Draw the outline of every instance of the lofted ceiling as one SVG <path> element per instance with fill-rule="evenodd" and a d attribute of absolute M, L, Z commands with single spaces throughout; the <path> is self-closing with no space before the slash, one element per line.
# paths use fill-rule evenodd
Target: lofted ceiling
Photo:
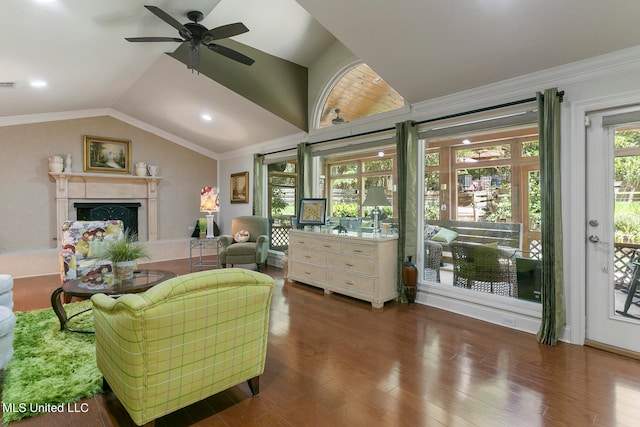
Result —
<path fill-rule="evenodd" d="M 55 0 L 45 4 L 35 0 L 3 0 L 0 21 L 0 82 L 16 82 L 14 88 L 0 88 L 0 124 L 10 124 L 25 116 L 110 109 L 144 123 L 215 157 L 255 144 L 298 134 L 304 129 L 201 74 L 191 73 L 184 65 L 164 52 L 174 52 L 179 43 L 127 43 L 123 37 L 160 36 L 177 37 L 177 31 L 142 7 L 146 4 L 158 6 L 181 22 L 187 22 L 186 13 L 192 9 L 204 12 L 203 24 L 207 29 L 241 20 L 251 31 L 232 40 L 307 68 L 337 40 L 369 65 L 411 104 L 576 61 L 640 44 L 640 32 L 635 21 L 640 12 L 640 2 L 625 0 L 457 0 L 162 0 Z M 49 84 L 43 88 L 32 88 L 29 84 L 32 79 L 43 79 Z M 204 112 L 213 118 L 207 123 L 199 118 Z"/>

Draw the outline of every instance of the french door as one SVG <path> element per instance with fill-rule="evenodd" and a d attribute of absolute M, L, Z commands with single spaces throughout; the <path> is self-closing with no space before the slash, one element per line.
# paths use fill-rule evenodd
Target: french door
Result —
<path fill-rule="evenodd" d="M 586 321 L 586 339 L 600 343 L 640 353 L 640 290 L 636 293 L 637 279 L 640 275 L 640 266 L 636 267 L 640 253 L 640 196 L 638 179 L 640 168 L 640 107 L 601 111 L 588 114 L 587 143 L 587 169 L 585 188 L 587 197 L 585 238 L 587 242 L 586 259 L 587 294 Z"/>

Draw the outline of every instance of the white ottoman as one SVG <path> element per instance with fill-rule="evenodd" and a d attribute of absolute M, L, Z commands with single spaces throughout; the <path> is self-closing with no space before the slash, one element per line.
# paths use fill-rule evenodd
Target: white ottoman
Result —
<path fill-rule="evenodd" d="M 13 276 L 6 274 L 0 274 L 0 306 L 8 307 L 9 309 L 13 309 L 13 296 L 12 292 L 13 284 Z"/>

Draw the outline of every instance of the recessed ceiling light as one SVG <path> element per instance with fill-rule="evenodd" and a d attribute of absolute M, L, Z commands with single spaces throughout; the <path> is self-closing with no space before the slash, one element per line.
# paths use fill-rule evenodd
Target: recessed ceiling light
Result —
<path fill-rule="evenodd" d="M 202 114 L 201 117 L 203 120 L 208 121 L 212 121 L 212 117 L 210 115 L 206 114 Z"/>
<path fill-rule="evenodd" d="M 465 145 L 467 145 L 471 144 L 471 141 L 469 139 L 466 139 L 461 142 Z"/>
<path fill-rule="evenodd" d="M 39 3 L 52 3 L 56 1 L 57 0 L 35 0 Z"/>
<path fill-rule="evenodd" d="M 384 157 L 384 153 L 385 155 L 384 151 L 379 151 L 378 153 L 378 157 Z"/>
<path fill-rule="evenodd" d="M 42 80 L 35 80 L 30 83 L 30 84 L 33 88 L 34 87 L 38 88 L 47 86 L 47 82 L 46 82 Z"/>

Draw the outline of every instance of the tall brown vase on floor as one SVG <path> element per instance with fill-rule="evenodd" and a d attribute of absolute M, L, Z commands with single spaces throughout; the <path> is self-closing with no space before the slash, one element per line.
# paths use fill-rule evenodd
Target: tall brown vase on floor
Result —
<path fill-rule="evenodd" d="M 407 261 L 403 264 L 402 271 L 402 278 L 405 289 L 405 293 L 409 304 L 415 303 L 417 288 L 417 266 L 412 261 L 412 256 L 408 256 Z"/>

